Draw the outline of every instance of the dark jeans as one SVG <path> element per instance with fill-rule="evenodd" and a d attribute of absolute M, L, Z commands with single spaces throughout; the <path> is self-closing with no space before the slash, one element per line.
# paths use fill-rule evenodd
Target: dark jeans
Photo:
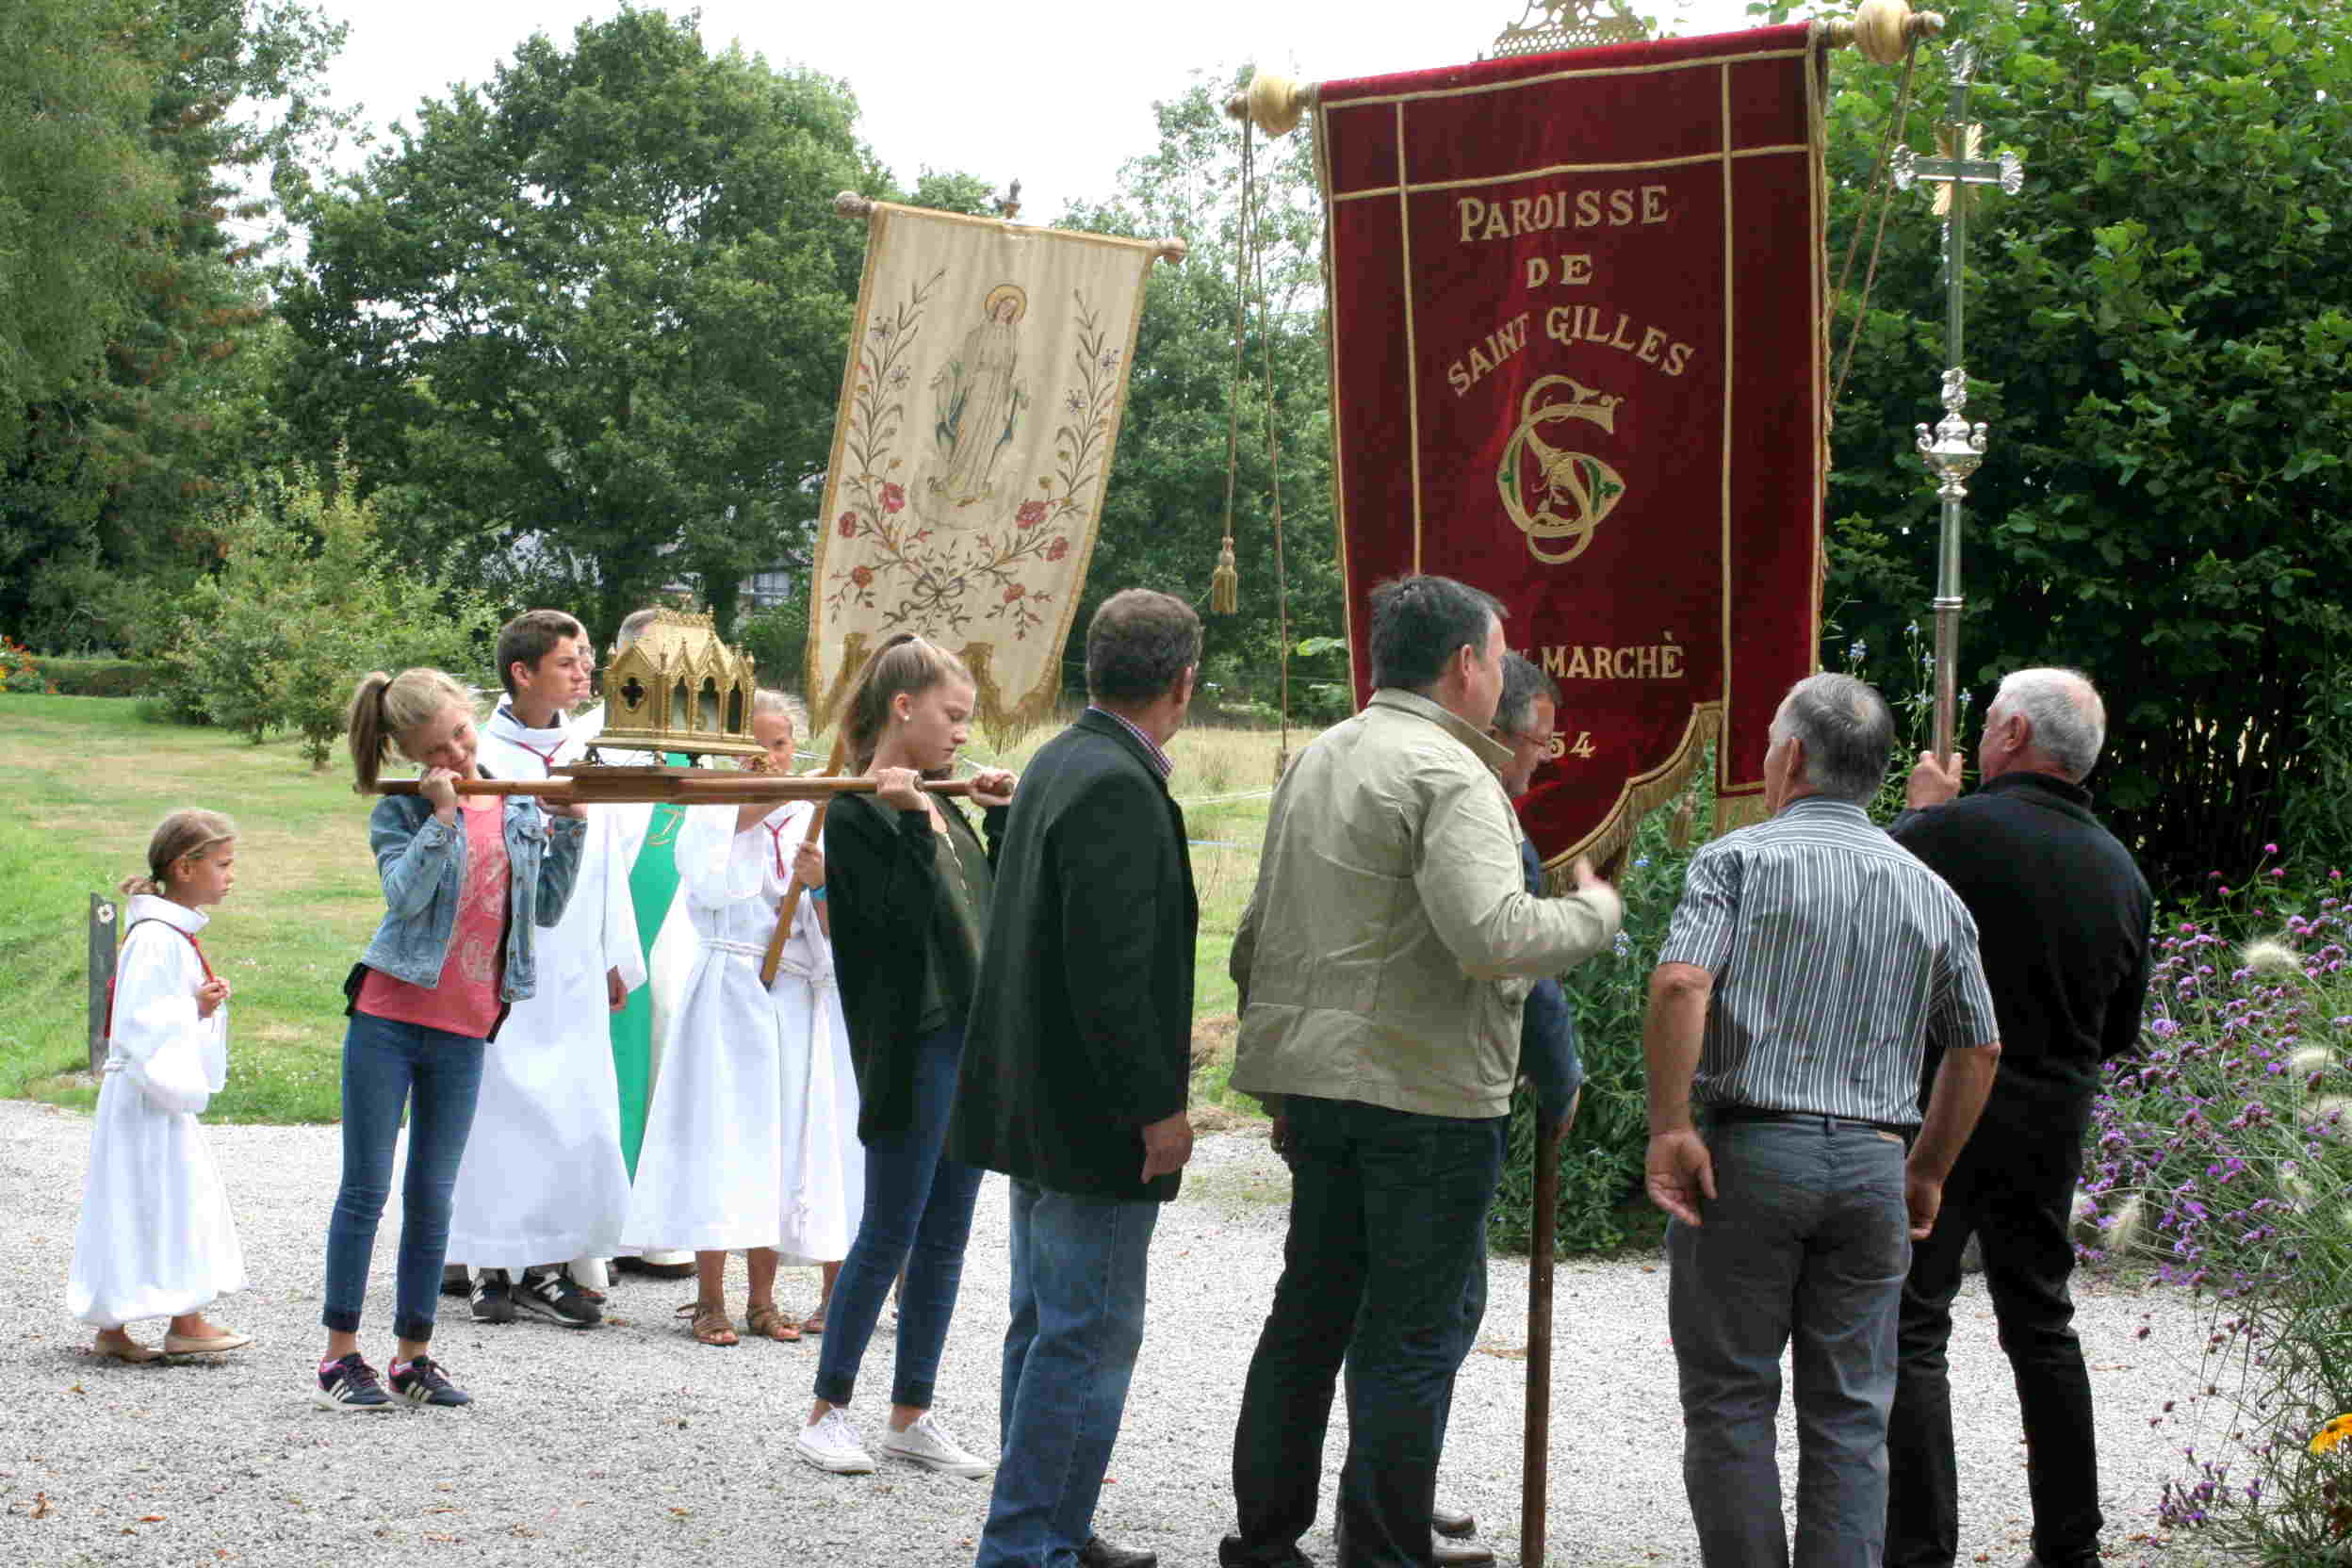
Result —
<path fill-rule="evenodd" d="M 342 1178 L 329 1224 L 322 1323 L 333 1331 L 357 1332 L 378 1223 L 390 1188 L 394 1152 L 404 1107 L 410 1111 L 410 1139 L 402 1189 L 403 1213 L 397 1266 L 394 1332 L 401 1338 L 425 1342 L 432 1337 L 449 1227 L 453 1186 L 475 1113 L 485 1052 L 482 1040 L 355 1012 L 348 1024 L 342 1062 Z"/>
<path fill-rule="evenodd" d="M 1703 1225 L 1670 1225 L 1669 1325 L 1676 1358 L 1685 1427 L 1683 1465 L 1686 1490 L 1707 1568 L 1783 1568 L 1792 1560 L 1775 1448 L 1783 1353 L 1791 1345 L 1799 1455 L 1793 1560 L 1799 1568 L 1877 1568 L 1886 1509 L 1886 1415 L 1893 1394 L 1897 1308 L 1909 1255 L 1903 1140 L 1860 1123 L 1815 1116 L 1796 1121 L 1736 1121 L 1707 1130 L 1717 1196 L 1702 1202 Z"/>
<path fill-rule="evenodd" d="M 1432 1494 L 1454 1381 L 1475 1326 L 1470 1273 L 1483 1258 L 1484 1221 L 1499 1177 L 1507 1122 L 1504 1119 L 1452 1119 L 1400 1113 L 1357 1102 L 1286 1097 L 1293 1192 L 1284 1269 L 1249 1370 L 1234 1444 L 1233 1482 L 1244 1551 L 1260 1561 L 1280 1561 L 1311 1527 L 1316 1513 L 1323 1446 L 1335 1381 L 1344 1361 L 1350 1425 L 1336 1520 L 1341 1568 L 1426 1567 L 1430 1561 Z"/>
<path fill-rule="evenodd" d="M 818 1363 L 815 1396 L 835 1406 L 851 1403 L 858 1367 L 893 1282 L 902 1271 L 892 1403 L 926 1410 L 932 1405 L 939 1365 L 956 1299 L 965 1250 L 982 1172 L 943 1155 L 963 1043 L 963 1029 L 957 1024 L 919 1040 L 913 1057 L 912 1123 L 865 1143 L 865 1199 L 858 1232 L 836 1279 Z"/>
<path fill-rule="evenodd" d="M 1981 1241 L 1986 1286 L 2015 1380 L 2027 1446 L 2027 1478 L 2034 1515 L 2033 1545 L 2037 1559 L 2054 1568 L 2094 1563 L 2103 1519 L 2099 1506 L 2095 1429 L 2089 1380 L 2072 1321 L 2068 1281 L 2075 1260 L 2067 1228 L 2089 1107 L 2023 1103 L 1996 1092 L 1949 1179 L 1934 1233 L 1917 1247 L 1902 1302 L 1897 1388 L 1888 1436 L 1891 1480 L 1887 1515 L 1887 1568 L 1952 1568 L 1958 1550 L 1957 1478 L 1946 1352 L 1964 1246 L 1972 1233 Z"/>
<path fill-rule="evenodd" d="M 1148 1248 L 1162 1206 L 1153 1200 L 1120 1200 L 1062 1194 L 1016 1179 L 1011 1185 L 1011 1315 L 1004 1343 L 998 1467 L 975 1568 L 1070 1568 L 1092 1531 L 1092 1517 L 1116 1439 L 1145 1324 Z"/>

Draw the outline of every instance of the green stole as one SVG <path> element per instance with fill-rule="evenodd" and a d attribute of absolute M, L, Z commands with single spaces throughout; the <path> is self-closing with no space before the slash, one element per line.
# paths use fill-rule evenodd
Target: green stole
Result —
<path fill-rule="evenodd" d="M 626 1164 L 633 1182 L 644 1135 L 652 1086 L 652 951 L 676 897 L 679 883 L 674 850 L 685 808 L 665 802 L 653 808 L 646 834 L 629 874 L 629 887 L 648 982 L 630 992 L 625 1006 L 611 1017 L 611 1036 L 620 1106 L 620 1139 Z M 683 758 L 666 757 L 662 760 L 671 767 L 683 765 Z"/>

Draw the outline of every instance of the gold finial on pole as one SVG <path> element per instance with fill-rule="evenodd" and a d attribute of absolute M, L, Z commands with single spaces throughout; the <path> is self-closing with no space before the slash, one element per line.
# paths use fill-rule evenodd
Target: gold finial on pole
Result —
<path fill-rule="evenodd" d="M 1825 38 L 1831 47 L 1856 46 L 1871 62 L 1886 65 L 1899 63 L 1914 41 L 1937 37 L 1945 28 L 1945 17 L 1936 11 L 1912 11 L 1907 0 L 1862 0 L 1854 17 L 1830 19 L 1825 24 Z"/>
<path fill-rule="evenodd" d="M 1294 129 L 1315 100 L 1315 85 L 1257 71 L 1246 90 L 1233 95 L 1225 106 L 1228 116 L 1238 121 L 1247 120 L 1268 136 L 1282 136 Z"/>

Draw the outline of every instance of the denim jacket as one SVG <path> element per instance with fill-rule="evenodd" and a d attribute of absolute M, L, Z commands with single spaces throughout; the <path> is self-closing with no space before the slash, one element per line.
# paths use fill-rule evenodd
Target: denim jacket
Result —
<path fill-rule="evenodd" d="M 415 986 L 438 985 L 453 927 L 466 869 L 467 843 L 464 825 L 447 825 L 434 817 L 433 804 L 420 795 L 392 795 L 384 797 L 370 814 L 369 834 L 388 908 L 361 960 L 362 965 Z M 506 796 L 502 826 L 510 871 L 509 911 L 500 1000 L 507 1004 L 532 995 L 534 988 L 532 927 L 556 925 L 569 899 L 580 862 L 586 824 L 576 817 L 550 817 L 528 795 Z"/>

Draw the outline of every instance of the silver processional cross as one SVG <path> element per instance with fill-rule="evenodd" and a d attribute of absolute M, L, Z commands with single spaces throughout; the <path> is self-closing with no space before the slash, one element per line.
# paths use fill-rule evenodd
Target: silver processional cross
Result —
<path fill-rule="evenodd" d="M 2012 195 L 2021 188 L 2024 168 L 2017 154 L 2004 152 L 1996 161 L 1978 158 L 1983 127 L 1969 121 L 1968 98 L 1977 58 L 1970 45 L 1956 42 L 1947 52 L 1951 81 L 1948 120 L 1940 134 L 1940 156 L 1922 158 L 1904 144 L 1892 156 L 1892 175 L 1898 188 L 1907 189 L 1918 180 L 1936 185 L 1936 210 L 1943 217 L 1947 319 L 1945 364 L 1939 395 L 1946 415 L 1932 428 L 1924 423 L 1917 427 L 1917 447 L 1936 477 L 1941 514 L 1936 592 L 1933 601 L 1936 678 L 1933 747 L 1939 758 L 1954 750 L 1958 629 L 1962 605 L 1960 564 L 1965 481 L 1978 468 L 1986 446 L 1986 426 L 1966 419 L 1967 374 L 1963 364 L 1967 222 L 1972 186 L 1996 184 Z"/>

